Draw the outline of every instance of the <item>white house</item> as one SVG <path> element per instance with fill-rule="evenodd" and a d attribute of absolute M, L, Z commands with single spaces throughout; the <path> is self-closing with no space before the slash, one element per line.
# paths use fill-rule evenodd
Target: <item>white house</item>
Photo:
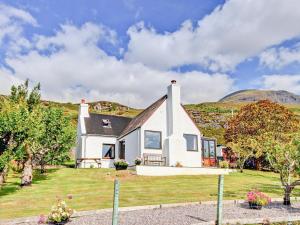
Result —
<path fill-rule="evenodd" d="M 205 140 L 201 139 L 201 133 L 189 115 L 185 110 L 181 103 L 180 96 L 180 86 L 173 80 L 167 89 L 167 94 L 155 102 L 134 118 L 89 113 L 88 105 L 83 101 L 80 105 L 78 123 L 78 130 L 76 160 L 78 167 L 85 168 L 100 166 L 104 168 L 113 167 L 113 163 L 115 159 L 125 159 L 132 166 L 137 157 L 142 158 L 144 164 L 172 166 L 181 165 L 185 167 L 201 167 L 203 160 L 202 156 L 206 155 L 215 159 L 215 146 Z M 201 150 L 202 141 L 206 141 L 204 145 L 209 147 Z"/>

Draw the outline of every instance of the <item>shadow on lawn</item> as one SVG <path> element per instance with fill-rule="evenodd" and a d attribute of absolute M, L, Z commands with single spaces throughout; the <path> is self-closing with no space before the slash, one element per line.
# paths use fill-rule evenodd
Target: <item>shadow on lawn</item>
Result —
<path fill-rule="evenodd" d="M 21 174 L 14 173 L 12 176 L 9 176 L 7 181 L 4 185 L 0 190 L 0 197 L 14 193 L 22 189 L 20 186 L 20 178 Z M 42 174 L 38 171 L 40 170 L 35 170 L 33 175 L 33 179 L 32 183 L 33 185 L 38 184 L 45 180 L 50 180 L 51 178 L 52 177 L 48 176 L 49 174 L 54 173 L 59 169 L 53 168 L 55 169 L 48 169 L 47 168 L 46 173 Z M 14 180 L 15 181 L 10 181 L 10 180 Z M 27 188 L 31 188 L 29 187 L 24 187 Z"/>

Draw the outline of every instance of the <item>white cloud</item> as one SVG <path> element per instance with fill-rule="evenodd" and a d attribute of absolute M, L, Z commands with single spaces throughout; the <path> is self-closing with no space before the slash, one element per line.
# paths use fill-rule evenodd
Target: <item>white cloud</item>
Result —
<path fill-rule="evenodd" d="M 28 45 L 28 42 L 22 37 L 23 27 L 24 24 L 28 24 L 30 25 L 37 26 L 37 23 L 35 19 L 27 12 L 23 10 L 19 9 L 6 5 L 0 3 L 0 48 L 6 38 L 7 40 L 8 38 L 8 46 L 9 44 L 10 46 L 11 42 L 18 42 L 18 45 Z"/>
<path fill-rule="evenodd" d="M 148 66 L 162 69 L 166 69 L 187 64 L 199 64 L 213 71 L 224 71 L 233 70 L 236 65 L 248 58 L 255 56 L 268 47 L 282 42 L 300 35 L 300 27 L 298 23 L 300 19 L 300 2 L 297 0 L 288 0 L 284 1 L 278 0 L 229 0 L 222 6 L 218 7 L 209 15 L 198 21 L 198 25 L 193 27 L 190 21 L 186 21 L 176 32 L 159 34 L 154 28 L 147 28 L 141 23 L 130 28 L 128 32 L 130 39 L 126 55 L 126 60 L 132 62 L 141 62 Z"/>
<path fill-rule="evenodd" d="M 274 69 L 279 69 L 293 63 L 300 63 L 300 43 L 298 43 L 293 46 L 288 48 L 289 47 L 277 47 L 271 48 L 261 53 L 260 57 L 260 64 L 268 67 Z"/>
<path fill-rule="evenodd" d="M 300 94 L 300 75 L 279 75 L 273 74 L 275 75 L 266 75 L 262 77 L 262 86 L 264 89 L 281 90 L 286 90 L 295 93 Z"/>
<path fill-rule="evenodd" d="M 36 36 L 30 49 L 27 49 L 28 53 L 11 56 L 6 58 L 6 62 L 14 71 L 14 76 L 23 80 L 28 78 L 33 82 L 41 82 L 44 98 L 62 101 L 79 101 L 82 97 L 90 101 L 95 100 L 107 100 L 116 101 L 138 107 L 144 107 L 161 96 L 166 93 L 166 87 L 172 79 L 176 79 L 183 87 L 182 93 L 184 102 L 196 102 L 217 100 L 232 90 L 233 81 L 227 74 L 209 74 L 198 72 L 193 72 L 181 73 L 169 71 L 163 71 L 147 67 L 140 63 L 130 63 L 106 54 L 98 45 L 101 40 L 111 40 L 111 34 L 114 32 L 108 32 L 101 26 L 89 23 L 81 27 L 77 27 L 73 25 L 64 25 L 52 36 Z"/>

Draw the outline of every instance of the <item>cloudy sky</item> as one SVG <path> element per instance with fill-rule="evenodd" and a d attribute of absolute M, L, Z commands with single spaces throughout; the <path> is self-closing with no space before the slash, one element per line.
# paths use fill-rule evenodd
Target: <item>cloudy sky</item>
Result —
<path fill-rule="evenodd" d="M 218 0 L 165 0 L 161 1 L 145 0 L 31 0 L 0 1 L 0 94 L 9 94 L 10 85 L 22 82 L 28 78 L 32 85 L 41 82 L 43 99 L 67 102 L 77 102 L 84 97 L 87 101 L 102 100 L 116 101 L 136 107 L 144 107 L 165 93 L 170 80 L 175 79 L 182 85 L 182 99 L 184 103 L 197 103 L 207 101 L 215 101 L 232 91 L 251 88 L 285 90 L 300 94 L 300 0 L 230 0 L 226 1 Z"/>

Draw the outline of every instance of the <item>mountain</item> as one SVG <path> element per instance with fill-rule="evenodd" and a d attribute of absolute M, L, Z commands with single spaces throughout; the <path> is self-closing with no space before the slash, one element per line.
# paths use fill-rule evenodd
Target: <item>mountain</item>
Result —
<path fill-rule="evenodd" d="M 226 96 L 219 100 L 219 102 L 235 102 L 233 103 L 253 102 L 261 100 L 268 99 L 268 100 L 282 104 L 300 104 L 300 96 L 287 91 L 281 90 L 277 91 L 269 90 L 257 90 L 254 89 L 250 90 L 241 90 L 230 94 Z"/>

